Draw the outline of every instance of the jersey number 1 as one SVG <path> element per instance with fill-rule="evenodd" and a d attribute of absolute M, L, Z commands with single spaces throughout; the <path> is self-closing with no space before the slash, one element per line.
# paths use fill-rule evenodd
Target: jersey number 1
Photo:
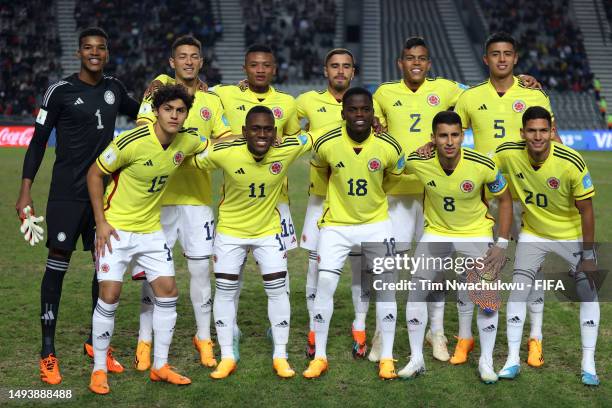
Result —
<path fill-rule="evenodd" d="M 96 115 L 98 121 L 97 130 L 105 128 L 104 127 L 102 121 L 101 112 L 100 114 L 100 109 L 99 109 L 95 112 L 95 117 Z"/>

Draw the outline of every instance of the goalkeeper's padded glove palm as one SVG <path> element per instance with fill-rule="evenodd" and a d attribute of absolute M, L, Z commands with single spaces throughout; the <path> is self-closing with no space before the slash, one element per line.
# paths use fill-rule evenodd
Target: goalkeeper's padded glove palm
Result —
<path fill-rule="evenodd" d="M 22 223 L 20 229 L 21 233 L 24 234 L 24 239 L 29 242 L 32 247 L 42 240 L 44 233 L 43 227 L 36 225 L 44 220 L 44 217 L 40 216 L 37 217 L 32 214 L 32 210 L 30 206 L 26 206 L 22 211 L 22 217 L 21 215 Z"/>

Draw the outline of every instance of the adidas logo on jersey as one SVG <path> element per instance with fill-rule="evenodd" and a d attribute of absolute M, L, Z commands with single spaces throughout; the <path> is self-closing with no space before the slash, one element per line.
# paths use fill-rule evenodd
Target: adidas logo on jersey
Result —
<path fill-rule="evenodd" d="M 387 314 L 382 320 L 382 322 L 394 322 L 395 320 L 395 318 L 393 314 Z"/>
<path fill-rule="evenodd" d="M 319 112 L 323 113 L 327 112 L 325 107 L 324 106 L 320 108 L 316 111 Z"/>
<path fill-rule="evenodd" d="M 415 318 L 409 320 L 406 322 L 410 325 L 416 326 L 418 325 L 422 325 L 422 323 L 419 319 Z"/>
<path fill-rule="evenodd" d="M 75 100 L 74 105 L 77 105 L 84 104 L 84 102 L 79 96 L 76 101 Z"/>
<path fill-rule="evenodd" d="M 317 314 L 313 317 L 313 321 L 319 323 L 325 323 L 325 321 L 321 315 L 322 314 Z"/>
<path fill-rule="evenodd" d="M 398 100 L 392 105 L 396 107 L 402 106 L 402 104 L 400 100 Z"/>
<path fill-rule="evenodd" d="M 153 166 L 153 163 L 151 159 L 147 160 L 144 164 L 146 166 Z"/>
<path fill-rule="evenodd" d="M 215 322 L 215 326 L 218 327 L 226 327 L 226 325 L 222 320 L 218 320 L 216 321 Z"/>
<path fill-rule="evenodd" d="M 525 178 L 522 172 L 518 172 L 520 173 L 516 174 L 516 178 L 517 177 L 521 179 L 524 179 Z"/>
<path fill-rule="evenodd" d="M 335 167 L 338 168 L 343 168 L 345 167 L 342 161 L 338 162 L 340 163 L 337 163 Z"/>
<path fill-rule="evenodd" d="M 104 340 L 106 340 L 110 338 L 110 333 L 107 331 L 102 334 L 98 336 L 97 335 L 97 339 Z"/>
<path fill-rule="evenodd" d="M 587 320 L 589 321 L 585 321 L 583 324 L 584 327 L 596 327 L 596 325 L 593 320 Z"/>
<path fill-rule="evenodd" d="M 487 110 L 487 108 L 486 104 L 482 104 L 478 109 L 479 110 Z"/>
<path fill-rule="evenodd" d="M 235 174 L 245 174 L 245 172 L 243 168 L 239 168 L 239 169 L 235 171 Z"/>
<path fill-rule="evenodd" d="M 239 110 L 244 111 L 246 110 L 246 109 L 244 105 L 241 105 L 235 109 Z"/>
<path fill-rule="evenodd" d="M 426 184 L 430 186 L 432 187 L 436 187 L 436 184 L 434 180 L 432 180 Z"/>
<path fill-rule="evenodd" d="M 283 320 L 283 321 L 275 325 L 275 327 L 284 328 L 288 328 L 289 326 L 288 322 L 285 320 Z"/>
<path fill-rule="evenodd" d="M 508 323 L 512 323 L 517 324 L 521 323 L 521 319 L 517 316 L 515 316 L 507 320 Z"/>
<path fill-rule="evenodd" d="M 496 326 L 492 324 L 482 329 L 483 332 L 492 332 L 496 330 Z"/>

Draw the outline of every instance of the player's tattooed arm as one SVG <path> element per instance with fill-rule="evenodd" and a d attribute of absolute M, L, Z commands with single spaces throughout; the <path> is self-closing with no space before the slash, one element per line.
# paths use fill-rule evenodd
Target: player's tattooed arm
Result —
<path fill-rule="evenodd" d="M 433 142 L 430 141 L 425 144 L 417 149 L 416 152 L 420 157 L 426 158 L 430 158 L 433 154 L 435 146 Z"/>
<path fill-rule="evenodd" d="M 595 220 L 593 207 L 591 198 L 583 200 L 575 201 L 575 205 L 579 212 L 581 217 L 581 221 L 583 242 L 583 249 L 579 268 L 579 272 L 584 272 L 588 279 L 591 289 L 595 289 L 595 280 L 597 269 L 594 244 L 595 232 Z"/>
<path fill-rule="evenodd" d="M 145 91 L 142 99 L 150 97 L 158 88 L 164 85 L 160 80 L 154 79 L 149 85 Z"/>
<path fill-rule="evenodd" d="M 87 176 L 87 184 L 95 220 L 96 226 L 96 232 L 95 251 L 98 258 L 105 255 L 106 247 L 112 253 L 111 235 L 119 242 L 120 239 L 116 231 L 107 221 L 104 214 L 103 204 L 104 184 L 103 179 L 105 175 L 95 162 L 89 169 Z"/>
<path fill-rule="evenodd" d="M 372 127 L 374 131 L 376 134 L 380 134 L 386 131 L 388 129 L 387 128 L 383 126 L 380 120 L 377 116 L 374 116 L 372 124 Z"/>
<path fill-rule="evenodd" d="M 542 89 L 542 86 L 540 82 L 534 77 L 530 75 L 524 74 L 519 74 L 518 77 L 521 84 L 528 88 L 533 89 Z"/>
<path fill-rule="evenodd" d="M 507 261 L 506 254 L 512 221 L 513 204 L 511 194 L 507 187 L 501 195 L 497 196 L 499 209 L 498 216 L 496 221 L 498 229 L 498 240 L 495 245 L 489 248 L 485 256 L 483 263 L 486 270 L 493 272 L 495 274 L 499 273 Z"/>

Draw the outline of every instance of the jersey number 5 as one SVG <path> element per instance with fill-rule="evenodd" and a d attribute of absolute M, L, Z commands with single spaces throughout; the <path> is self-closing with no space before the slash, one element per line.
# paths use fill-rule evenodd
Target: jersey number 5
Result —
<path fill-rule="evenodd" d="M 497 119 L 495 120 L 494 121 L 494 128 L 496 131 L 494 135 L 495 138 L 501 138 L 505 137 L 506 133 L 505 127 L 503 126 L 504 124 L 504 120 Z"/>

